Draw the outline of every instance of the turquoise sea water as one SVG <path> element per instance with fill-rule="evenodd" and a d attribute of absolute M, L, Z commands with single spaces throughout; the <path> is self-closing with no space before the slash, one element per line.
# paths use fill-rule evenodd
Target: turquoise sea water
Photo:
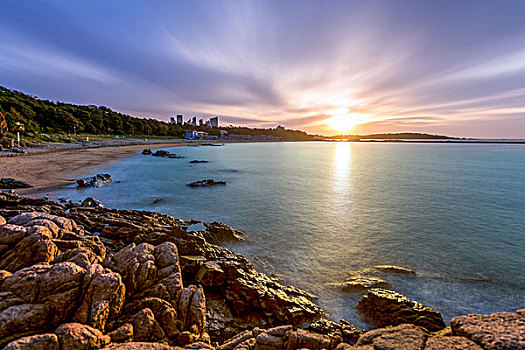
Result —
<path fill-rule="evenodd" d="M 350 272 L 381 264 L 401 265 L 417 270 L 417 277 L 388 275 L 383 276 L 393 284 L 393 289 L 440 311 L 447 320 L 458 314 L 509 311 L 525 307 L 525 145 L 362 143 L 250 143 L 246 144 L 227 144 L 222 147 L 183 147 L 167 149 L 188 158 L 170 159 L 136 155 L 113 163 L 99 171 L 111 173 L 114 182 L 102 188 L 77 190 L 72 186 L 58 190 L 52 195 L 79 200 L 91 195 L 111 207 L 154 210 L 185 219 L 223 222 L 245 232 L 246 241 L 229 245 L 231 249 L 245 255 L 265 272 L 279 275 L 285 283 L 293 284 L 319 296 L 318 303 L 335 320 L 343 318 L 359 326 L 366 327 L 354 310 L 360 295 L 339 292 L 328 284 L 343 281 Z M 192 188 L 185 186 L 189 182 L 210 178 L 229 181 L 228 187 Z M 210 161 L 204 164 L 189 164 L 194 159 Z M 163 198 L 163 202 L 151 204 L 157 198 Z"/>

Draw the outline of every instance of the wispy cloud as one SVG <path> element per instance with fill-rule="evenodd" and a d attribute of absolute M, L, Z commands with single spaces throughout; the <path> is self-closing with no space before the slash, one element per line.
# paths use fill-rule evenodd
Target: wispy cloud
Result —
<path fill-rule="evenodd" d="M 469 136 L 523 136 L 525 88 L 525 23 L 521 18 L 525 5 L 522 1 L 468 3 L 389 1 L 378 0 L 365 2 L 304 0 L 300 2 L 194 1 L 151 3 L 142 0 L 85 3 L 33 2 L 6 0 L 3 5 L 5 15 L 0 26 L 0 83 L 47 98 L 106 105 L 136 115 L 167 119 L 171 115 L 182 113 L 189 115 L 221 115 L 224 122 L 254 126 L 274 126 L 278 124 L 318 133 L 340 133 L 326 125 L 325 120 L 335 115 L 368 116 L 365 123 L 355 128 L 352 132 L 424 131 Z"/>

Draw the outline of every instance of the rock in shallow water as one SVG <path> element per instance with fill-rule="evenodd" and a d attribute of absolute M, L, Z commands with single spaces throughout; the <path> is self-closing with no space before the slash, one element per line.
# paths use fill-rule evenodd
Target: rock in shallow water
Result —
<path fill-rule="evenodd" d="M 112 181 L 110 175 L 108 174 L 97 174 L 95 176 L 76 180 L 78 187 L 93 187 L 97 188 L 102 186 L 103 185 Z"/>
<path fill-rule="evenodd" d="M 408 323 L 423 327 L 430 331 L 438 331 L 446 326 L 440 313 L 416 301 L 414 301 L 396 292 L 383 289 L 370 289 L 366 295 L 362 297 L 357 306 L 357 310 L 361 313 L 368 322 L 378 327 Z"/>
<path fill-rule="evenodd" d="M 343 283 L 339 285 L 341 289 L 341 291 L 346 292 L 361 292 L 369 289 L 376 288 L 388 289 L 392 287 L 390 283 L 382 279 L 373 277 L 368 277 L 359 276 L 355 277 L 352 277 Z"/>
<path fill-rule="evenodd" d="M 22 181 L 21 181 L 10 178 L 1 178 L 0 181 L 0 189 L 12 189 L 29 188 L 34 187 Z"/>
<path fill-rule="evenodd" d="M 202 180 L 193 182 L 189 184 L 187 184 L 187 186 L 192 187 L 203 187 L 219 185 L 225 185 L 229 184 L 225 181 L 218 181 L 214 179 L 209 179 L 205 180 Z"/>
<path fill-rule="evenodd" d="M 392 265 L 377 265 L 373 267 L 373 269 L 384 272 L 392 273 L 407 274 L 415 275 L 416 273 L 415 271 L 405 267 L 396 266 Z"/>

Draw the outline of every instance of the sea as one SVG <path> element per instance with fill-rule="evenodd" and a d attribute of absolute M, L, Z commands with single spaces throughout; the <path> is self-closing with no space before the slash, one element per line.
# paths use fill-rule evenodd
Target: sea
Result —
<path fill-rule="evenodd" d="M 244 255 L 259 269 L 287 284 L 295 285 L 317 296 L 316 302 L 332 320 L 344 319 L 362 328 L 369 328 L 355 310 L 362 293 L 343 292 L 335 285 L 376 265 L 396 265 L 416 270 L 416 275 L 376 274 L 392 284 L 393 290 L 440 311 L 447 323 L 454 316 L 469 313 L 487 313 L 510 311 L 525 307 L 525 144 L 390 143 L 386 142 L 262 142 L 258 143 L 228 143 L 218 147 L 209 146 L 165 148 L 186 158 L 170 159 L 137 154 L 103 166 L 96 172 L 112 174 L 113 182 L 98 189 L 77 189 L 73 184 L 51 192 L 52 198 L 66 197 L 78 202 L 91 195 L 109 207 L 157 211 L 187 220 L 220 221 L 244 232 L 244 241 L 226 245 L 233 251 Z M 195 188 L 185 186 L 190 182 L 211 178 L 229 182 L 226 186 Z M 191 160 L 206 160 L 207 163 L 191 164 Z"/>

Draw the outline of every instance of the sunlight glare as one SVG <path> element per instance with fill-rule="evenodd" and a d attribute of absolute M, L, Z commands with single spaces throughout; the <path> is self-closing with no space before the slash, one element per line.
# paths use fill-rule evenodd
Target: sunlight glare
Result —
<path fill-rule="evenodd" d="M 333 129 L 337 130 L 344 133 L 349 131 L 358 125 L 363 123 L 368 120 L 369 116 L 370 115 L 358 113 L 338 113 L 325 120 L 325 123 Z"/>

